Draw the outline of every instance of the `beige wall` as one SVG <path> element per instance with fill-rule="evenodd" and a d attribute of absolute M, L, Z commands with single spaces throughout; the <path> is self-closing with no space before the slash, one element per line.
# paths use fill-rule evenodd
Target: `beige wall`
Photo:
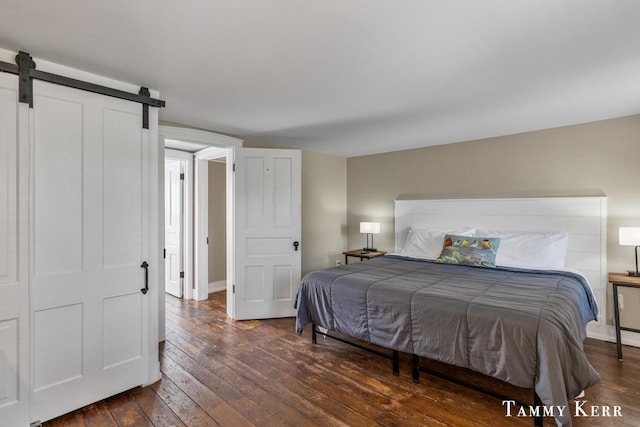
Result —
<path fill-rule="evenodd" d="M 302 258 L 301 262 L 303 275 L 315 270 L 335 265 L 335 260 L 343 260 L 341 253 L 346 249 L 346 215 L 347 205 L 346 172 L 347 160 L 341 157 L 324 154 L 307 150 L 301 150 L 302 172 L 302 233 L 301 242 Z M 244 146 L 256 148 L 285 148 L 253 141 L 245 141 Z"/>
<path fill-rule="evenodd" d="M 368 220 L 381 222 L 382 234 L 375 237 L 378 249 L 393 251 L 394 247 L 393 233 L 394 199 L 446 198 L 462 198 L 597 195 L 608 195 L 607 251 L 609 271 L 623 271 L 634 267 L 634 248 L 617 244 L 617 231 L 619 226 L 640 226 L 640 114 L 616 119 L 468 142 L 352 158 L 347 159 L 348 248 L 356 248 L 363 245 L 364 237 L 359 234 L 358 222 Z M 622 323 L 640 328 L 640 292 L 623 289 L 625 301 Z"/>
<path fill-rule="evenodd" d="M 209 252 L 208 277 L 209 283 L 224 281 L 226 280 L 226 164 L 222 162 L 210 161 L 208 171 L 208 187 L 209 191 L 208 202 L 208 210 L 209 220 L 208 224 L 209 232 Z"/>

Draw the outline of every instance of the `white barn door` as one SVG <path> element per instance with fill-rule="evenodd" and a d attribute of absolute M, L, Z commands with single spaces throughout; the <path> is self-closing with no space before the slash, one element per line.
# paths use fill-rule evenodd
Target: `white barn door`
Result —
<path fill-rule="evenodd" d="M 18 105 L 18 77 L 0 72 L 0 425 L 16 426 L 29 424 L 29 402 L 28 398 L 29 366 L 29 313 L 27 269 L 27 223 L 21 219 L 27 218 L 28 167 L 25 162 L 27 146 L 18 142 L 19 134 L 23 142 L 28 142 L 28 136 L 25 129 L 26 119 L 25 113 L 19 121 L 19 111 L 25 112 L 29 107 L 25 104 Z M 18 133 L 18 122 L 22 127 Z"/>
<path fill-rule="evenodd" d="M 184 277 L 182 262 L 183 258 L 182 247 L 182 235 L 183 223 L 182 219 L 183 205 L 183 183 L 181 165 L 182 161 L 174 159 L 165 159 L 165 247 L 166 251 L 165 264 L 165 291 L 179 298 L 183 297 L 183 275 Z"/>
<path fill-rule="evenodd" d="M 240 148 L 235 150 L 235 284 L 234 302 L 236 319 L 274 318 L 295 316 L 294 304 L 301 273 L 301 252 L 305 246 L 301 239 L 301 159 L 299 150 L 261 149 Z"/>
<path fill-rule="evenodd" d="M 140 292 L 145 286 L 145 271 L 140 265 L 149 260 L 149 132 L 142 129 L 142 108 L 139 104 L 41 82 L 34 81 L 34 104 L 31 128 L 32 199 L 31 208 L 31 319 L 32 323 L 31 350 L 31 420 L 46 420 L 141 384 L 148 379 L 149 325 L 149 296 Z"/>

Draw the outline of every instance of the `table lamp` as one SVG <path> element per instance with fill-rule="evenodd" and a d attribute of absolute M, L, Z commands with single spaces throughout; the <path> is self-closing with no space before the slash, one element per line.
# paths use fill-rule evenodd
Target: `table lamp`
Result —
<path fill-rule="evenodd" d="M 374 222 L 360 222 L 360 233 L 366 234 L 366 245 L 364 249 L 363 247 L 363 252 L 375 252 L 377 249 L 373 247 L 373 234 L 380 234 L 380 223 Z M 371 236 L 371 245 L 369 245 L 369 236 Z"/>
<path fill-rule="evenodd" d="M 629 270 L 628 271 L 629 276 L 633 276 L 637 277 L 640 276 L 640 272 L 638 270 L 638 247 L 640 244 L 640 227 L 619 227 L 619 245 L 626 245 L 635 246 L 635 271 Z"/>

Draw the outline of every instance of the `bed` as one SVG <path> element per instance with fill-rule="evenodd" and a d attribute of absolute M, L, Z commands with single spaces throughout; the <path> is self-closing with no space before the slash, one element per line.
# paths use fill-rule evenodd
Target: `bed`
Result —
<path fill-rule="evenodd" d="M 520 387 L 533 388 L 542 405 L 567 407 L 569 400 L 598 381 L 599 376 L 584 355 L 583 346 L 588 323 L 600 317 L 598 302 L 588 276 L 600 281 L 604 246 L 605 198 L 580 198 L 406 201 L 396 202 L 396 253 L 368 261 L 313 272 L 303 278 L 298 291 L 296 328 L 298 333 L 311 324 L 393 350 L 431 359 L 470 369 Z M 556 418 L 557 425 L 572 425 L 568 410 Z M 587 273 L 570 267 L 576 259 Z M 587 264 L 583 258 L 598 261 Z M 531 257 L 525 250 L 534 250 Z M 577 248 L 574 241 L 583 242 Z"/>

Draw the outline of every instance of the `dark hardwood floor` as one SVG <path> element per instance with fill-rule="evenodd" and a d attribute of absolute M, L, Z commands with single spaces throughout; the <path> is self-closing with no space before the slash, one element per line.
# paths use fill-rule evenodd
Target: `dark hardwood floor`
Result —
<path fill-rule="evenodd" d="M 195 302 L 167 297 L 167 339 L 161 346 L 162 380 L 148 387 L 133 389 L 47 422 L 45 426 L 371 426 L 532 426 L 532 418 L 506 417 L 501 400 L 442 379 L 422 373 L 420 385 L 411 381 L 409 356 L 402 355 L 400 377 L 392 376 L 389 360 L 334 340 L 319 337 L 318 345 L 311 345 L 309 327 L 301 338 L 294 333 L 294 318 L 257 321 L 233 321 L 225 318 L 225 293 L 211 294 L 209 301 Z M 624 363 L 617 362 L 615 344 L 589 339 L 584 343 L 588 357 L 602 377 L 601 382 L 586 391 L 584 409 L 587 414 L 596 406 L 600 415 L 607 406 L 612 416 L 617 405 L 622 417 L 573 417 L 574 426 L 640 426 L 640 349 L 624 346 Z M 430 362 L 432 368 L 459 375 L 466 381 L 529 401 L 531 393 L 479 375 Z M 545 426 L 555 426 L 553 418 L 544 418 Z"/>

